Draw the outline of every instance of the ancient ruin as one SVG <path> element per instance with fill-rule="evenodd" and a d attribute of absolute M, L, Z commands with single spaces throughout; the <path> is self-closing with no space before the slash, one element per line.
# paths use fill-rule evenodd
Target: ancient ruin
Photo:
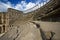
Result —
<path fill-rule="evenodd" d="M 0 12 L 0 34 L 3 34 L 4 32 L 4 35 L 0 37 L 0 40 L 60 40 L 60 2 L 59 4 L 60 0 L 50 0 L 48 3 L 38 9 L 31 12 L 29 12 L 25 14 L 21 11 L 20 11 L 10 8 L 9 7 L 7 12 Z"/>

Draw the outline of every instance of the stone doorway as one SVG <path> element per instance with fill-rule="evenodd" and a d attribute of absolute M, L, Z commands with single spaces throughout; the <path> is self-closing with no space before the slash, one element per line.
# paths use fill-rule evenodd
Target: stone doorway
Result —
<path fill-rule="evenodd" d="M 5 25 L 3 25 L 3 32 L 5 32 Z"/>
<path fill-rule="evenodd" d="M 0 33 L 1 35 L 2 28 L 0 26 Z"/>

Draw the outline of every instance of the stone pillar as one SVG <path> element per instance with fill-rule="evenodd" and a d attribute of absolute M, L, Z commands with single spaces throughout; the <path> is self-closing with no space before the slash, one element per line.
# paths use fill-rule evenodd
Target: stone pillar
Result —
<path fill-rule="evenodd" d="M 3 26 L 1 27 L 2 29 L 1 33 L 3 33 Z"/>

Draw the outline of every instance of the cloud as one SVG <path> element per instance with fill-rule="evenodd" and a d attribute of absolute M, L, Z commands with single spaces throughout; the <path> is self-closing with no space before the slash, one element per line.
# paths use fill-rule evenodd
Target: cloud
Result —
<path fill-rule="evenodd" d="M 21 1 L 21 3 L 19 3 L 14 6 L 14 4 L 12 4 L 8 1 L 7 3 L 0 2 L 0 12 L 3 11 L 7 11 L 8 8 L 13 8 L 14 9 L 23 11 L 31 8 L 35 6 L 36 4 L 31 2 L 27 3 L 25 1 Z"/>
<path fill-rule="evenodd" d="M 46 0 L 44 0 L 44 3 L 43 2 L 41 2 L 41 0 L 38 0 L 35 5 L 35 3 L 31 3 L 34 6 L 28 5 L 28 7 L 26 6 L 27 7 L 26 10 L 24 11 L 24 13 L 30 12 L 35 10 L 43 6 L 43 5 L 45 5 L 46 3 L 49 2 L 50 0 L 47 0 L 47 2 L 46 2 Z M 27 10 L 27 9 L 29 9 Z M 39 1 L 40 1 L 40 2 Z M 41 2 L 41 3 L 40 2 Z M 29 8 L 30 7 L 30 8 Z"/>
<path fill-rule="evenodd" d="M 36 3 L 30 2 L 28 3 L 24 1 L 21 1 L 21 3 L 18 3 L 14 6 L 14 4 L 11 4 L 11 2 L 9 2 L 8 0 L 4 0 L 7 1 L 7 3 L 0 2 L 0 12 L 4 12 L 7 11 L 8 8 L 12 8 L 17 10 L 19 10 L 24 12 L 30 12 L 30 11 L 36 10 L 36 9 L 40 8 L 41 6 L 43 6 L 43 3 L 40 4 L 39 1 L 41 1 L 41 0 L 36 1 Z M 44 2 L 44 4 L 46 4 L 46 2 Z M 25 10 L 28 10 L 28 11 L 25 11 Z M 36 6 L 38 4 L 38 6 Z M 35 5 L 36 7 L 34 7 Z M 33 7 L 34 7 L 34 8 Z M 32 8 L 32 9 L 31 9 Z M 30 10 L 29 10 L 30 9 Z"/>
<path fill-rule="evenodd" d="M 25 1 L 21 1 L 21 3 L 15 4 L 17 5 L 13 8 L 19 10 L 24 11 L 25 8 L 27 4 Z"/>
<path fill-rule="evenodd" d="M 18 3 L 15 7 L 15 9 L 23 11 L 31 8 L 35 6 L 36 4 L 31 2 L 27 3 L 25 1 L 21 1 L 21 3 Z"/>
<path fill-rule="evenodd" d="M 30 2 L 25 6 L 27 7 L 23 10 L 26 10 L 31 8 L 35 6 L 37 4 Z"/>
<path fill-rule="evenodd" d="M 7 8 L 11 8 L 12 7 L 10 2 L 5 3 L 1 2 L 0 3 L 0 12 L 4 12 L 7 11 Z"/>

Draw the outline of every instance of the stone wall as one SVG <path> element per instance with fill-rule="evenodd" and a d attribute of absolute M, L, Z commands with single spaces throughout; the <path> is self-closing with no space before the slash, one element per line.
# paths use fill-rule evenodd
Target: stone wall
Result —
<path fill-rule="evenodd" d="M 57 9 L 51 12 L 47 15 L 44 16 L 40 19 L 43 21 L 55 22 L 60 22 L 60 8 Z"/>
<path fill-rule="evenodd" d="M 22 17 L 23 12 L 13 9 L 9 8 L 7 13 L 9 16 L 9 24 L 15 23 L 13 22 L 15 21 L 20 17 Z"/>
<path fill-rule="evenodd" d="M 0 27 L 1 31 L 0 29 L 1 33 L 7 32 L 8 28 L 9 22 L 7 18 L 8 16 L 5 15 L 8 13 L 4 12 L 0 12 L 0 18 L 1 16 L 0 22 L 1 20 Z"/>
<path fill-rule="evenodd" d="M 34 19 L 35 20 L 40 20 L 44 15 L 44 17 L 51 14 L 49 14 L 49 13 L 59 8 L 60 8 L 60 4 L 59 4 L 58 0 L 52 0 L 40 8 L 34 11 L 33 13 L 35 13 Z M 35 11 L 36 11 L 37 12 L 35 12 Z M 52 14 L 53 14 L 53 13 L 52 12 Z"/>
<path fill-rule="evenodd" d="M 46 32 L 51 31 L 55 33 L 54 37 L 52 38 L 55 40 L 60 40 L 60 22 L 50 22 L 38 21 L 34 21 L 39 24 L 41 25 L 39 26 L 43 29 L 42 30 Z"/>

